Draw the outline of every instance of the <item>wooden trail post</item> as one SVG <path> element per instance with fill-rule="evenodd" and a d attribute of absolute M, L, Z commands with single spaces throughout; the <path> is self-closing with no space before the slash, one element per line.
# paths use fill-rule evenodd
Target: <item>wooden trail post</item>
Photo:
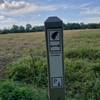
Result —
<path fill-rule="evenodd" d="M 57 17 L 49 17 L 45 22 L 45 26 L 46 38 L 47 54 L 48 64 L 48 68 L 49 84 L 49 100 L 65 100 L 65 95 L 64 80 L 64 65 L 63 50 L 63 24 L 62 20 L 61 20 Z"/>

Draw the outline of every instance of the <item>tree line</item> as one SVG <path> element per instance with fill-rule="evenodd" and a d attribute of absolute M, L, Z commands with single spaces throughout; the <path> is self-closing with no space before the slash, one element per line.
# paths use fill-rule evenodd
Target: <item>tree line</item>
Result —
<path fill-rule="evenodd" d="M 9 29 L 6 29 L 6 28 L 2 30 L 0 30 L 0 34 L 14 33 L 19 33 L 32 32 L 37 32 L 44 31 L 44 26 L 38 26 L 32 27 L 32 25 L 30 24 L 25 25 L 27 26 L 24 26 L 20 25 L 22 26 L 14 25 Z"/>
<path fill-rule="evenodd" d="M 24 26 L 20 25 L 22 26 L 14 25 L 9 29 L 5 29 L 7 28 L 0 30 L 0 34 L 14 33 L 19 33 L 32 32 L 39 32 L 44 31 L 45 27 L 44 29 L 44 26 L 34 26 L 34 27 L 30 24 L 25 25 L 27 26 Z M 68 24 L 63 24 L 64 30 L 68 30 L 79 29 L 96 29 L 100 28 L 100 23 L 92 23 L 88 24 L 80 23 L 66 23 Z"/>

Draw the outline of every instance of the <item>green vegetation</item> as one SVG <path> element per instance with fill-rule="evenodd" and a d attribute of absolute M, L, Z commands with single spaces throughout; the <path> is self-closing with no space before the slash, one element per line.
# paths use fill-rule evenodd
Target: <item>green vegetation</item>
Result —
<path fill-rule="evenodd" d="M 0 82 L 0 100 L 43 100 L 47 99 L 47 95 L 45 95 L 45 91 L 41 89 L 35 88 L 33 90 L 32 86 L 30 86 L 25 84 L 21 84 L 13 81 L 7 81 L 9 80 Z"/>
<path fill-rule="evenodd" d="M 7 78 L 8 78 L 14 81 L 17 81 L 29 84 L 33 84 L 39 87 L 43 87 L 47 86 L 47 67 L 46 60 L 39 57 L 31 58 L 32 57 L 28 57 L 23 59 L 22 59 L 17 62 L 14 63 L 9 65 L 9 66 L 6 73 Z"/>
<path fill-rule="evenodd" d="M 100 96 L 100 30 L 78 30 L 76 31 L 65 31 L 64 38 L 64 50 L 65 74 L 66 95 L 66 100 L 74 100 L 72 99 L 81 100 L 99 100 Z M 16 37 L 19 41 L 21 43 L 22 41 L 26 43 L 26 41 L 29 42 L 33 40 L 34 46 L 31 44 L 31 48 L 26 48 L 23 45 L 24 49 L 19 49 L 18 51 L 22 50 L 21 54 L 18 58 L 16 55 L 19 53 L 15 53 L 15 58 L 11 57 L 10 59 L 13 59 L 13 62 L 8 63 L 2 74 L 3 78 L 5 78 L 5 80 L 0 82 L 0 100 L 15 100 L 17 96 L 17 100 L 48 100 L 47 95 L 47 84 L 48 80 L 47 75 L 47 67 L 46 52 L 44 40 L 44 36 L 42 33 L 38 33 L 34 34 L 31 33 L 27 35 L 25 34 L 21 36 L 21 35 L 8 35 L 8 37 L 3 36 L 1 37 L 0 38 L 5 38 L 9 40 L 10 42 L 9 38 L 14 37 L 12 41 L 15 41 Z M 23 36 L 26 40 L 23 41 Z M 27 43 L 29 46 L 30 47 L 30 44 Z M 35 38 L 38 37 L 39 39 Z M 15 49 L 16 51 L 16 48 L 12 48 Z M 13 55 L 12 53 L 9 54 Z M 21 38 L 17 38 L 18 37 L 19 37 Z"/>
<path fill-rule="evenodd" d="M 32 27 L 32 25 L 31 24 L 27 24 L 25 27 L 21 25 L 22 26 L 14 25 L 11 27 L 13 28 L 0 30 L 0 34 L 14 33 L 19 33 L 32 32 L 40 32 L 44 31 L 44 26 L 38 26 Z M 88 24 L 80 23 L 70 23 L 66 24 L 63 24 L 64 30 L 68 30 L 81 29 L 100 29 L 100 23 L 92 23 Z"/>

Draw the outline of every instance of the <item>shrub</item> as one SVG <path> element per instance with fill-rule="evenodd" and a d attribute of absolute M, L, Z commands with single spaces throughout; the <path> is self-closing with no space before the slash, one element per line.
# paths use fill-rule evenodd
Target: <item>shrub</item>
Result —
<path fill-rule="evenodd" d="M 34 83 L 34 84 L 38 86 L 43 86 L 41 87 L 46 86 L 47 86 L 47 64 L 44 62 L 46 62 L 45 59 L 39 58 L 41 57 L 36 57 L 32 59 L 29 57 L 22 59 L 17 62 L 14 63 L 9 65 L 9 66 L 6 71 L 6 75 L 8 78 L 13 80 L 16 81 L 24 82 L 30 84 Z"/>
<path fill-rule="evenodd" d="M 93 100 L 91 99 L 95 100 L 96 97 L 98 100 L 100 92 L 100 72 L 100 67 L 99 52 L 98 50 L 84 49 L 72 49 L 71 51 L 69 50 L 65 52 L 65 76 L 66 94 L 67 92 L 66 96 L 71 98 L 72 97 L 77 99 L 79 98 L 83 98 L 79 100 Z M 9 65 L 6 71 L 6 76 L 7 74 L 8 78 L 14 80 L 12 81 L 16 81 L 24 83 L 33 84 L 40 87 L 47 87 L 48 80 L 47 79 L 47 65 L 45 57 L 37 56 L 34 57 L 32 54 L 31 57 L 27 57 Z M 41 98 L 45 98 L 45 96 L 41 96 Z"/>
<path fill-rule="evenodd" d="M 65 52 L 65 56 L 66 58 L 70 58 L 75 59 L 76 58 L 77 59 L 81 58 L 82 59 L 86 59 L 93 60 L 100 59 L 100 51 L 98 50 L 85 48 L 79 48 L 81 49 L 76 49 L 66 50 Z"/>
<path fill-rule="evenodd" d="M 47 100 L 47 95 L 41 92 L 38 90 L 30 88 L 30 86 L 27 86 L 23 84 L 16 83 L 12 81 L 3 81 L 1 82 L 0 83 L 0 100 Z"/>
<path fill-rule="evenodd" d="M 100 98 L 100 76 L 99 74 L 95 75 L 94 71 L 95 72 L 99 73 L 97 72 L 100 70 L 98 70 L 100 67 L 100 65 L 97 63 L 93 63 L 89 62 L 86 60 L 81 60 L 83 59 L 77 60 L 75 60 L 65 59 L 65 67 L 66 65 L 65 74 L 66 76 L 65 77 L 66 87 L 67 95 L 72 97 L 76 97 L 74 96 L 78 95 L 83 98 L 82 100 L 88 99 L 89 100 L 89 99 L 92 100 L 92 99 L 95 100 L 94 97 L 96 98 Z M 95 99 L 98 100 L 100 99 Z M 98 78 L 97 76 L 98 75 Z"/>

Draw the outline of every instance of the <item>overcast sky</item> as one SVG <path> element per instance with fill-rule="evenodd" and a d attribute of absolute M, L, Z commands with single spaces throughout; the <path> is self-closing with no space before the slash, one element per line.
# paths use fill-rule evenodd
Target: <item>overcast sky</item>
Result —
<path fill-rule="evenodd" d="M 72 22 L 76 22 L 93 23 L 99 23 L 100 21 L 100 0 L 0 0 L 0 28 L 10 27 L 14 24 L 20 25 L 24 25 L 28 23 L 32 24 L 33 26 L 36 25 L 43 25 L 45 20 L 48 16 L 57 16 L 61 18 L 65 23 Z"/>

